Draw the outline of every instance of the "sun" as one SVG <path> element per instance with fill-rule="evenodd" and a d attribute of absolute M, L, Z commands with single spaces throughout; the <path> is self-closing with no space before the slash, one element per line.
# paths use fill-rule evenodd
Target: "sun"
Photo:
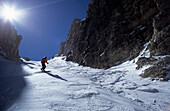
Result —
<path fill-rule="evenodd" d="M 18 18 L 20 14 L 20 12 L 15 9 L 15 8 L 4 5 L 4 6 L 1 10 L 1 16 L 6 20 L 10 20 L 10 21 L 18 19 Z"/>

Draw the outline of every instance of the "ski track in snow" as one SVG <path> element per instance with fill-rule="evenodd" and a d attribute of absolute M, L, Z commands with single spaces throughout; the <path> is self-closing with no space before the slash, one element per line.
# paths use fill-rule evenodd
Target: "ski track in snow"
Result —
<path fill-rule="evenodd" d="M 149 78 L 145 79 L 139 76 L 143 69 L 139 70 L 135 70 L 136 65 L 131 62 L 126 62 L 123 64 L 111 68 L 106 70 L 100 69 L 94 69 L 87 67 L 82 67 L 75 63 L 63 61 L 63 57 L 55 57 L 54 59 L 50 60 L 47 66 L 46 70 L 51 72 L 44 73 L 40 70 L 41 66 L 40 61 L 32 61 L 26 62 L 27 64 L 23 66 L 24 70 L 28 72 L 29 74 L 25 76 L 26 81 L 27 85 L 23 92 L 21 96 L 7 111 L 170 111 L 170 87 L 169 82 L 151 81 Z"/>

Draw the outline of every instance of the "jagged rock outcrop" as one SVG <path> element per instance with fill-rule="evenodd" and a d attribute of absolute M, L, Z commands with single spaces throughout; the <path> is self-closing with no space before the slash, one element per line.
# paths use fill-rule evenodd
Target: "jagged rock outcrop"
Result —
<path fill-rule="evenodd" d="M 151 56 L 157 56 L 166 55 L 170 55 L 170 4 L 169 6 L 170 2 L 169 0 L 156 0 L 156 1 L 158 5 L 159 12 L 153 19 L 153 24 L 154 32 L 152 36 L 152 39 L 150 44 L 149 49 L 151 53 Z"/>
<path fill-rule="evenodd" d="M 67 40 L 61 44 L 61 47 L 59 52 L 59 56 L 63 55 L 67 56 L 67 60 L 73 61 L 85 66 L 89 66 L 95 68 L 108 68 L 120 64 L 125 61 L 133 59 L 139 55 L 140 51 L 144 48 L 144 44 L 150 42 L 148 49 L 150 52 L 150 57 L 154 56 L 169 55 L 170 51 L 169 43 L 169 24 L 170 20 L 169 17 L 170 1 L 166 0 L 92 0 L 88 8 L 86 19 L 84 20 L 75 19 L 72 24 L 69 32 Z M 137 63 L 140 64 L 140 62 Z"/>
<path fill-rule="evenodd" d="M 27 57 L 23 57 L 24 60 L 28 61 L 32 60 L 31 59 Z"/>
<path fill-rule="evenodd" d="M 154 1 L 158 4 L 157 5 L 159 12 L 156 16 L 154 16 L 152 24 L 153 24 L 153 31 L 152 38 L 148 47 L 148 49 L 150 52 L 150 58 L 143 58 L 139 59 L 137 63 L 139 68 L 139 66 L 147 65 L 151 65 L 153 66 L 145 70 L 143 74 L 140 75 L 143 77 L 149 77 L 156 78 L 154 77 L 164 78 L 164 80 L 170 79 L 170 75 L 166 75 L 169 73 L 170 74 L 170 37 L 170 1 L 166 0 L 156 0 Z M 164 57 L 159 57 L 159 56 L 163 56 Z"/>
<path fill-rule="evenodd" d="M 20 59 L 19 52 L 19 46 L 22 39 L 22 36 L 21 35 L 17 35 L 17 31 L 15 30 L 13 25 L 10 22 L 4 21 L 1 19 L 0 20 L 0 56 L 2 56 L 6 58 L 11 60 L 18 61 Z"/>

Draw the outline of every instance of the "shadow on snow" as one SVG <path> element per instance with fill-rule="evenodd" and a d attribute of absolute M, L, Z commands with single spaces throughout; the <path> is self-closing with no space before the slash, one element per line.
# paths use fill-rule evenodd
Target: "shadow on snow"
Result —
<path fill-rule="evenodd" d="M 50 76 L 61 80 L 67 81 L 69 81 L 57 75 L 52 74 L 48 71 L 43 71 L 46 73 Z"/>
<path fill-rule="evenodd" d="M 24 72 L 22 67 L 22 63 L 14 62 L 2 59 L 0 61 L 0 111 L 4 111 L 11 107 L 20 96 L 22 92 L 26 85 L 26 83 L 24 77 L 25 72 Z"/>

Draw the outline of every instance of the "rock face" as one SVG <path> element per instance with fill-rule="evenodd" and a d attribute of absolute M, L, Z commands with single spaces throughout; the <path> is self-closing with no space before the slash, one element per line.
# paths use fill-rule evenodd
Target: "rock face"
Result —
<path fill-rule="evenodd" d="M 149 49 L 151 53 L 151 56 L 157 56 L 166 55 L 170 55 L 170 4 L 169 6 L 170 2 L 169 0 L 156 0 L 156 1 L 158 5 L 159 12 L 153 19 L 153 25 L 154 31 L 152 37 L 151 43 L 150 44 Z"/>
<path fill-rule="evenodd" d="M 86 19 L 84 20 L 75 19 L 72 24 L 66 41 L 62 43 L 60 48 L 59 55 L 63 55 L 67 56 L 67 60 L 73 61 L 85 66 L 89 66 L 95 68 L 109 68 L 115 65 L 121 64 L 124 61 L 133 59 L 139 55 L 140 51 L 144 48 L 144 44 L 150 42 L 147 49 L 150 51 L 150 57 L 155 56 L 170 55 L 170 46 L 169 48 L 170 40 L 170 34 L 169 30 L 170 26 L 170 0 L 92 0 L 88 7 Z M 140 62 L 137 63 L 140 64 Z"/>
<path fill-rule="evenodd" d="M 0 19 L 0 56 L 2 56 L 6 58 L 11 60 L 18 61 L 20 59 L 19 54 L 19 50 L 18 50 L 20 43 L 22 39 L 22 36 L 21 35 L 17 35 L 17 31 L 15 30 L 13 25 L 9 22 L 6 22 Z"/>
<path fill-rule="evenodd" d="M 166 0 L 155 0 L 155 1 L 157 4 L 157 8 L 159 9 L 159 13 L 155 16 L 154 16 L 152 24 L 153 26 L 153 31 L 152 38 L 150 41 L 150 45 L 149 43 L 148 49 L 150 52 L 150 58 L 140 58 L 137 63 L 139 67 L 141 64 L 142 66 L 147 64 L 152 65 L 153 66 L 145 70 L 143 74 L 140 75 L 143 77 L 149 77 L 156 78 L 154 77 L 164 78 L 164 80 L 166 80 L 170 79 L 170 75 L 168 75 L 168 73 L 170 74 L 170 37 L 170 1 Z M 141 61 L 145 60 L 147 61 L 143 62 Z M 163 57 L 158 57 L 160 56 L 165 56 Z M 145 64 L 142 65 L 142 64 L 143 63 Z"/>

